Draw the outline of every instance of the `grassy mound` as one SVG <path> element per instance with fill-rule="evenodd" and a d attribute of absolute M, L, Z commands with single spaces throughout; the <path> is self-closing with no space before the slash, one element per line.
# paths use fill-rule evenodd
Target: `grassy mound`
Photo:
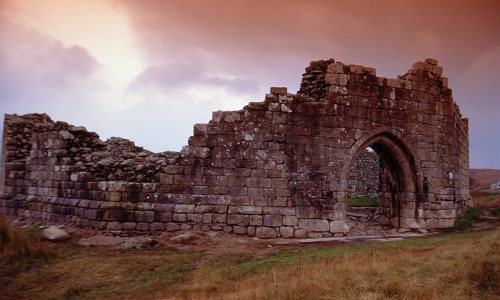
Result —
<path fill-rule="evenodd" d="M 41 260 L 47 260 L 48 256 L 48 252 L 43 248 L 41 243 L 38 238 L 28 236 L 26 232 L 17 227 L 10 225 L 4 218 L 0 217 L 0 275 L 15 273 L 21 268 Z"/>

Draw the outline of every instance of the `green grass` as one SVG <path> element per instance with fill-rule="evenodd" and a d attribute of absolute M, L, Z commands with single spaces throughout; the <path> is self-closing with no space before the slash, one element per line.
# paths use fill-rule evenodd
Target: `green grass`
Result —
<path fill-rule="evenodd" d="M 459 217 L 459 219 L 455 222 L 454 226 L 446 228 L 443 229 L 444 232 L 461 231 L 462 231 L 467 228 L 472 227 L 473 223 L 479 221 L 480 219 L 481 214 L 482 210 L 481 208 L 473 207 L 468 207 Z"/>
<path fill-rule="evenodd" d="M 347 198 L 347 207 L 378 207 L 378 198 Z"/>
<path fill-rule="evenodd" d="M 378 269 L 370 272 L 364 280 L 375 280 L 366 288 L 377 290 L 383 284 L 382 297 L 404 298 L 406 291 L 405 282 L 395 275 L 408 276 L 416 272 L 417 279 L 422 281 L 441 276 L 442 270 L 434 269 L 434 264 L 430 262 L 420 267 L 411 261 L 412 257 L 420 259 L 421 254 L 431 255 L 441 247 L 447 247 L 443 252 L 449 260 L 443 270 L 462 263 L 461 258 L 455 258 L 448 249 L 457 249 L 465 245 L 476 244 L 495 235 L 495 231 L 443 235 L 405 240 L 401 242 L 316 245 L 287 249 L 259 258 L 248 252 L 223 254 L 207 259 L 203 253 L 172 250 L 171 248 L 153 247 L 128 251 L 118 251 L 108 247 L 80 247 L 71 242 L 59 243 L 41 242 L 44 249 L 56 253 L 42 265 L 28 264 L 34 275 L 29 276 L 13 274 L 11 283 L 0 282 L 0 299 L 160 299 L 174 297 L 184 299 L 225 298 L 224 294 L 265 286 L 271 282 L 280 285 L 289 272 L 304 272 L 299 282 L 303 284 L 313 284 L 316 265 L 327 277 L 338 272 L 344 273 L 343 268 L 355 268 L 350 271 L 346 269 L 348 278 L 341 279 L 351 281 L 362 271 L 356 269 L 361 262 L 368 261 Z M 483 261 L 472 270 L 468 270 L 472 279 L 478 283 L 473 293 L 489 295 L 497 290 L 496 281 L 498 274 L 497 252 L 489 261 Z M 265 296 L 249 297 L 257 299 L 282 298 L 307 299 L 307 295 L 315 299 L 324 295 L 340 295 L 336 289 L 346 284 L 340 283 L 317 294 L 318 287 L 299 291 L 294 284 L 280 291 L 266 292 L 267 287 L 260 291 Z M 381 283 L 377 274 L 385 272 L 386 265 L 394 268 L 387 282 Z M 396 266 L 391 260 L 393 256 L 385 254 L 396 253 L 402 258 Z M 248 296 L 238 294 L 227 299 L 240 299 Z M 361 295 L 358 290 L 351 298 Z M 324 264 L 331 264 L 331 272 Z M 258 281 L 246 287 L 247 282 Z M 2 273 L 0 279 L 9 275 Z M 297 292 L 296 296 L 291 295 L 292 291 Z M 417 269 L 399 269 L 409 267 Z M 455 276 L 454 270 L 449 276 Z M 236 287 L 243 283 L 243 288 Z"/>

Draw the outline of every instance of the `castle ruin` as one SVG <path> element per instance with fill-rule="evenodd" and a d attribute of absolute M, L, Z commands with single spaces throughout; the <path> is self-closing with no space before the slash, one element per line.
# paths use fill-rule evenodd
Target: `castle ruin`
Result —
<path fill-rule="evenodd" d="M 470 205 L 468 171 L 469 165 L 468 120 L 462 116 L 440 67 L 434 58 L 415 63 L 409 71 L 396 79 L 377 77 L 374 68 L 344 64 L 331 59 L 312 62 L 303 75 L 301 87 L 297 94 L 289 94 L 286 88 L 272 88 L 263 102 L 252 102 L 239 111 L 216 111 L 208 124 L 196 124 L 187 145 L 179 152 L 151 153 L 127 140 L 116 138 L 101 141 L 96 133 L 89 132 L 83 127 L 52 121 L 46 114 L 5 115 L 0 176 L 0 213 L 36 221 L 71 224 L 103 230 L 113 234 L 146 234 L 179 230 L 220 230 L 264 238 L 280 237 L 291 238 L 335 236 L 346 234 L 349 229 L 346 223 L 346 200 L 351 167 L 368 146 L 379 155 L 382 169 L 379 187 L 380 222 L 401 228 L 432 229 L 452 226 L 463 208 Z"/>

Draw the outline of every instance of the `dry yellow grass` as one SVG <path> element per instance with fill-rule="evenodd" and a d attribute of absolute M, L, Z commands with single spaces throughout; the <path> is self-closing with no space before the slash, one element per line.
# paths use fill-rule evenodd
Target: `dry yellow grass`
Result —
<path fill-rule="evenodd" d="M 187 299 L 488 299 L 497 299 L 500 294 L 500 234 L 496 232 L 490 236 L 479 240 L 454 240 L 438 244 L 434 244 L 430 247 L 400 247 L 381 249 L 374 248 L 361 251 L 354 251 L 342 256 L 335 256 L 310 264 L 304 264 L 281 268 L 274 268 L 264 273 L 240 280 L 225 279 L 217 270 L 202 268 L 196 271 L 192 281 L 178 288 L 177 292 L 167 294 Z"/>
<path fill-rule="evenodd" d="M 13 273 L 7 268 L 0 268 L 0 299 L 169 299 L 173 297 L 180 299 L 499 299 L 500 291 L 500 231 L 494 231 L 458 234 L 408 240 L 401 242 L 346 245 L 322 245 L 289 249 L 257 259 L 250 253 L 234 253 L 220 255 L 214 258 L 204 258 L 202 253 L 178 251 L 161 247 L 127 251 L 117 251 L 111 248 L 81 248 L 69 242 L 54 244 L 43 241 L 42 246 L 56 255 L 42 265 L 30 263 L 14 269 L 19 271 L 26 270 L 30 274 Z"/>
<path fill-rule="evenodd" d="M 34 239 L 28 236 L 24 231 L 17 227 L 10 225 L 0 214 L 0 272 L 13 271 L 22 264 L 28 262 L 32 262 L 39 259 L 46 260 L 48 257 L 48 252 L 42 247 L 39 239 Z M 7 263 L 10 267 L 6 268 Z"/>

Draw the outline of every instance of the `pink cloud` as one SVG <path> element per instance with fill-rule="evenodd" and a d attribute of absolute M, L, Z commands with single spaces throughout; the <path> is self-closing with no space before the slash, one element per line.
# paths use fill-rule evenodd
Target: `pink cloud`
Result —
<path fill-rule="evenodd" d="M 91 57 L 87 50 L 77 45 L 64 47 L 62 43 L 31 28 L 10 21 L 5 15 L 0 14 L 0 64 L 2 68 L 0 75 L 0 83 L 2 91 L 13 95 L 17 94 L 22 95 L 40 89 L 64 89 L 76 84 L 92 75 L 99 68 L 99 64 Z M 3 97 L 1 101 L 6 101 Z"/>

